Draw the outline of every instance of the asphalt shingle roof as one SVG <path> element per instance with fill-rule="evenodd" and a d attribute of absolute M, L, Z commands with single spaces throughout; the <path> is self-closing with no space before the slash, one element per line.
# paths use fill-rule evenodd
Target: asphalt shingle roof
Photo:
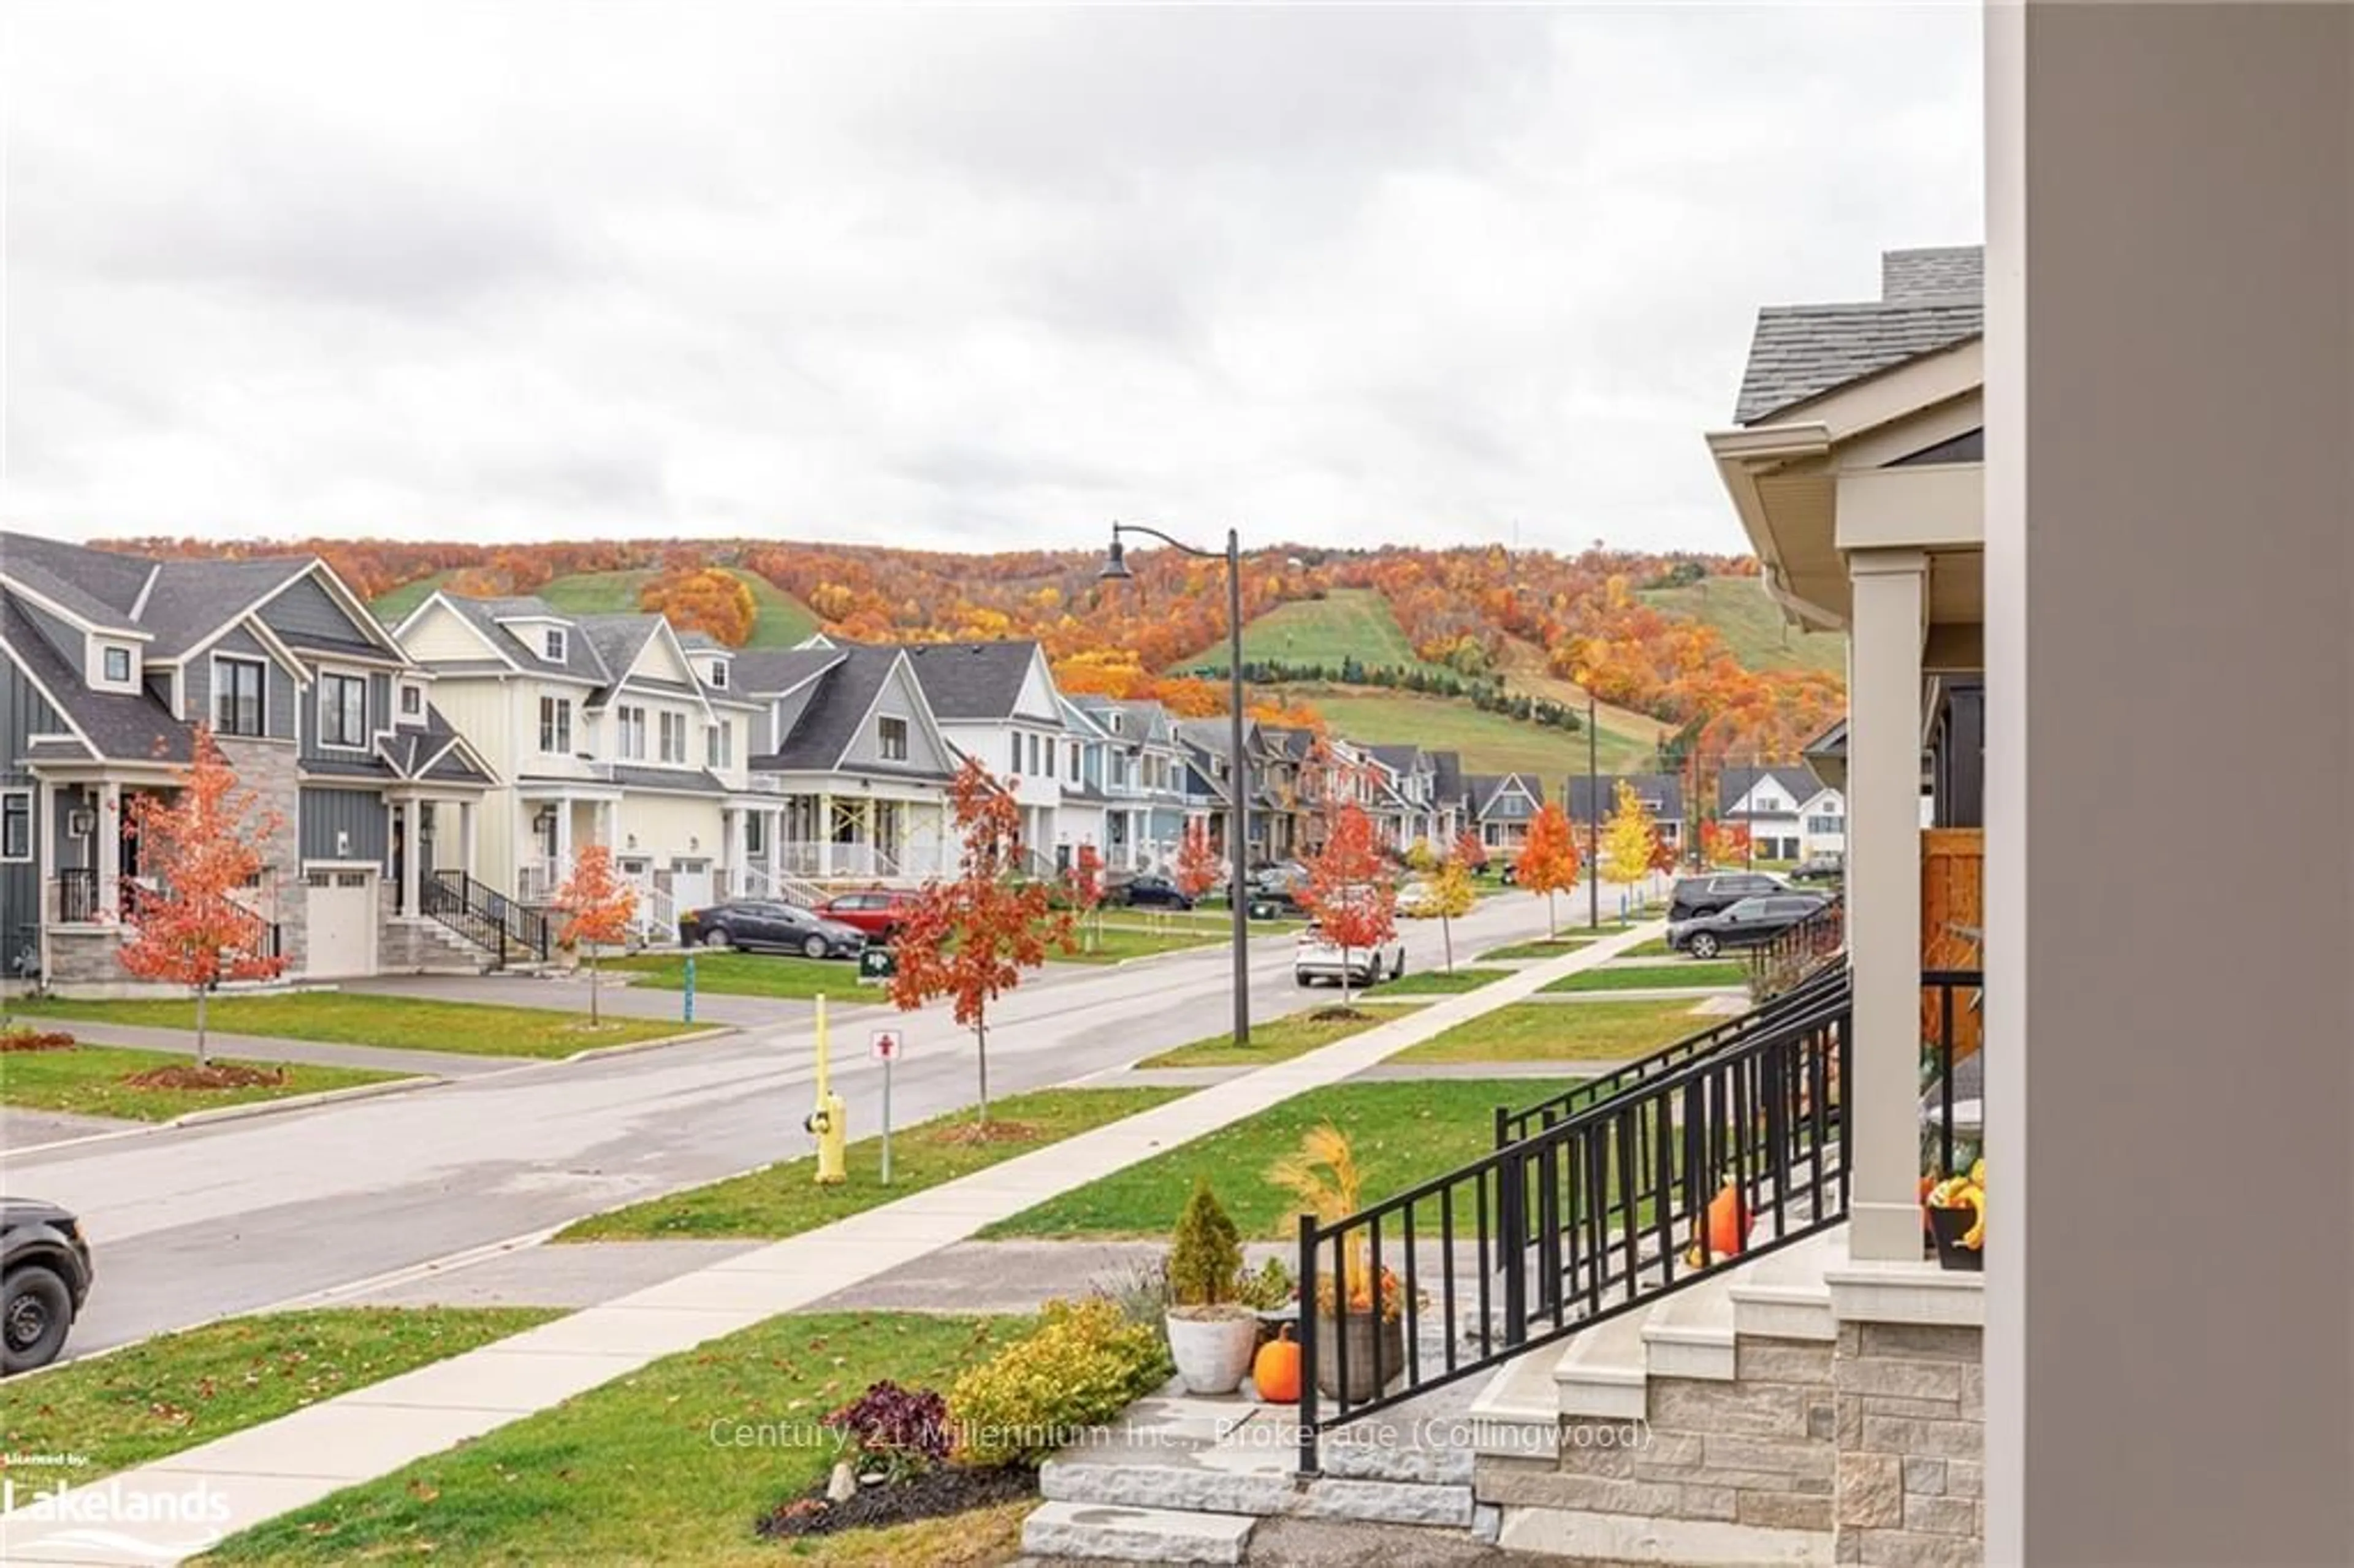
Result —
<path fill-rule="evenodd" d="M 700 769 L 689 770 L 615 763 L 610 766 L 611 781 L 625 788 L 704 794 L 725 794 L 728 792 L 725 783 L 707 771 Z"/>
<path fill-rule="evenodd" d="M 473 599 L 444 594 L 442 599 L 517 664 L 531 672 L 571 676 L 603 687 L 616 679 L 598 655 L 593 640 L 582 633 L 574 620 L 535 596 Z M 552 620 L 572 630 L 566 639 L 566 659 L 560 662 L 547 659 L 543 652 L 542 628 L 533 627 L 514 630 L 499 623 L 503 620 L 524 618 Z"/>
<path fill-rule="evenodd" d="M 772 694 L 789 690 L 839 662 L 844 655 L 840 648 L 747 651 L 738 654 L 732 664 L 731 686 L 739 693 Z"/>
<path fill-rule="evenodd" d="M 1655 817 L 1681 820 L 1684 808 L 1681 778 L 1669 773 L 1645 773 L 1620 776 L 1606 775 L 1595 781 L 1584 775 L 1571 775 L 1564 781 L 1564 805 L 1573 821 L 1583 824 L 1591 820 L 1595 806 L 1591 794 L 1598 792 L 1600 815 L 1607 819 L 1617 809 L 1617 786 L 1622 778 L 1635 788 L 1639 798 L 1660 803 L 1654 807 Z M 1589 791 L 1590 783 L 1599 783 L 1599 791 Z"/>
<path fill-rule="evenodd" d="M 780 744 L 769 757 L 753 759 L 751 766 L 761 770 L 823 770 L 832 768 L 847 750 L 897 661 L 900 651 L 895 647 L 845 645 L 824 655 L 832 663 L 797 715 Z"/>
<path fill-rule="evenodd" d="M 1440 802 L 1459 801 L 1466 796 L 1466 782 L 1458 752 L 1448 750 L 1429 753 L 1434 766 L 1436 797 Z"/>
<path fill-rule="evenodd" d="M 925 695 L 936 716 L 944 721 L 1002 718 L 1013 714 L 1038 647 L 1034 640 L 999 641 L 916 644 L 905 648 Z"/>
<path fill-rule="evenodd" d="M 1469 775 L 1465 779 L 1468 799 L 1474 816 L 1484 816 L 1493 804 L 1497 796 L 1509 782 L 1516 779 L 1538 805 L 1542 806 L 1547 798 L 1542 779 L 1527 775 Z"/>
<path fill-rule="evenodd" d="M 135 630 L 130 612 L 155 564 L 143 557 L 90 548 L 24 534 L 0 532 L 0 571 L 22 581 L 28 589 L 90 622 L 112 630 Z"/>
<path fill-rule="evenodd" d="M 148 694 L 90 690 L 83 684 L 81 672 L 46 637 L 14 596 L 0 591 L 0 635 L 17 653 L 30 673 L 65 709 L 68 717 L 107 758 L 186 762 L 192 757 L 192 728 L 172 717 L 162 703 Z"/>
<path fill-rule="evenodd" d="M 1717 777 L 1718 810 L 1727 812 L 1763 779 L 1773 778 L 1800 808 L 1825 787 L 1820 779 L 1808 767 L 1782 765 L 1764 768 L 1727 768 Z"/>
<path fill-rule="evenodd" d="M 1883 257 L 1883 299 L 1876 302 L 1771 306 L 1761 309 L 1734 413 L 1735 423 L 1751 425 L 1816 397 L 1928 354 L 1950 348 L 1983 334 L 1982 249 L 1971 247 L 1888 252 Z"/>
<path fill-rule="evenodd" d="M 160 563 L 139 618 L 139 625 L 152 633 L 149 657 L 168 659 L 186 651 L 211 634 L 239 611 L 311 569 L 314 563 L 309 556 L 240 559 L 173 559 Z M 372 645 L 357 644 L 370 653 L 382 652 Z"/>

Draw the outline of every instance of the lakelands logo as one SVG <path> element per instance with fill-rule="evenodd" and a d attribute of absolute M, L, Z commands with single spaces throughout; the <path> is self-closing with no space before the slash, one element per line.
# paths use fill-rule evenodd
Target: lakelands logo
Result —
<path fill-rule="evenodd" d="M 217 1545 L 232 1515 L 228 1499 L 201 1479 L 170 1489 L 124 1486 L 119 1479 L 81 1486 L 56 1483 L 23 1488 L 12 1478 L 0 1478 L 0 1514 L 11 1526 L 12 1545 L 20 1552 L 40 1546 L 79 1548 L 171 1563 Z M 47 1521 L 61 1528 L 30 1536 L 25 1527 Z"/>

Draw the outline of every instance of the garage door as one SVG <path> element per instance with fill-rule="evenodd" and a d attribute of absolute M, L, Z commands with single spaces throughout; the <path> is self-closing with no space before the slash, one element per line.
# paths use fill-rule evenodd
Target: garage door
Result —
<path fill-rule="evenodd" d="M 376 926 L 377 901 L 376 872 L 363 871 L 314 871 L 306 874 L 308 953 L 305 972 L 312 979 L 374 974 L 377 967 Z"/>

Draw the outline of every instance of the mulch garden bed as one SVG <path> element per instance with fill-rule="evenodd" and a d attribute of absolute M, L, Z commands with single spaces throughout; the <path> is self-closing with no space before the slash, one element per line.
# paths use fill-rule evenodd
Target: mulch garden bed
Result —
<path fill-rule="evenodd" d="M 781 1504 L 757 1521 L 756 1532 L 764 1538 L 785 1539 L 904 1524 L 1028 1499 L 1037 1495 L 1036 1473 L 1023 1466 L 978 1469 L 946 1465 L 894 1483 L 864 1485 L 840 1503 L 829 1500 L 822 1479 L 808 1492 Z"/>
<path fill-rule="evenodd" d="M 1333 1004 L 1316 1009 L 1306 1015 L 1310 1022 L 1341 1022 L 1365 1020 L 1373 1016 L 1353 1006 Z"/>
<path fill-rule="evenodd" d="M 238 1064 L 217 1063 L 200 1065 L 192 1063 L 165 1065 L 128 1075 L 122 1081 L 129 1086 L 152 1089 L 207 1090 L 282 1086 L 289 1080 L 284 1067 L 261 1068 Z"/>
<path fill-rule="evenodd" d="M 986 1123 L 966 1122 L 945 1128 L 928 1135 L 930 1140 L 941 1144 L 959 1146 L 1034 1140 L 1040 1134 L 1035 1125 L 1014 1121 L 992 1120 Z"/>
<path fill-rule="evenodd" d="M 0 1053 L 32 1052 L 74 1049 L 77 1044 L 75 1036 L 64 1031 L 40 1031 L 30 1029 L 0 1029 Z"/>

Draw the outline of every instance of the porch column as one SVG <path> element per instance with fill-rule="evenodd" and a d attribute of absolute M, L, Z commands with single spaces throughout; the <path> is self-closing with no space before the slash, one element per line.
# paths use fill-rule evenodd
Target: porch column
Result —
<path fill-rule="evenodd" d="M 1852 1082 L 1842 1086 L 1854 1167 L 1850 1246 L 1855 1257 L 1920 1262 L 1922 1230 L 1918 1205 L 1921 897 L 1919 825 L 1922 681 L 1927 557 L 1919 550 L 1857 551 L 1849 557 L 1854 607 L 1850 629 L 1849 933 L 1855 978 Z"/>
<path fill-rule="evenodd" d="M 419 913 L 420 869 L 424 852 L 420 831 L 422 812 L 419 800 L 412 797 L 399 803 L 402 815 L 404 849 L 401 867 L 400 914 L 413 918 Z"/>
<path fill-rule="evenodd" d="M 1986 668 L 1987 1151 L 1993 1195 L 1986 1246 L 1987 1563 L 2353 1563 L 2354 1233 L 2340 1217 L 2354 1128 L 2353 868 L 2339 810 L 2354 798 L 2353 474 L 2354 171 L 2354 10 L 2341 5 L 1987 6 Z M 2184 717 L 2218 718 L 2261 746 L 2226 767 L 2219 821 L 2300 824 L 2296 855 L 2171 853 L 2184 840 Z"/>
<path fill-rule="evenodd" d="M 785 813 L 779 809 L 772 809 L 766 812 L 768 820 L 764 837 L 765 850 L 764 862 L 769 887 L 772 894 L 778 885 L 780 869 L 781 838 Z"/>
<path fill-rule="evenodd" d="M 559 798 L 554 804 L 556 828 L 554 863 L 551 873 L 553 882 L 559 885 L 568 877 L 572 853 L 572 821 L 575 804 L 570 800 Z"/>
<path fill-rule="evenodd" d="M 833 872 L 832 798 L 830 792 L 821 792 L 817 798 L 817 820 L 815 834 L 818 845 L 818 872 L 821 878 L 831 877 Z"/>
<path fill-rule="evenodd" d="M 459 805 L 459 829 L 461 839 L 461 866 L 464 874 L 471 881 L 476 874 L 477 805 L 472 801 L 461 801 Z"/>
<path fill-rule="evenodd" d="M 122 789 L 119 784 L 110 780 L 99 786 L 95 831 L 98 908 L 121 915 L 122 907 L 119 897 L 123 823 Z"/>
<path fill-rule="evenodd" d="M 742 877 L 743 854 L 738 836 L 741 831 L 739 812 L 723 804 L 719 810 L 720 821 L 719 853 L 716 856 L 718 874 L 715 885 L 726 897 L 743 896 Z"/>

